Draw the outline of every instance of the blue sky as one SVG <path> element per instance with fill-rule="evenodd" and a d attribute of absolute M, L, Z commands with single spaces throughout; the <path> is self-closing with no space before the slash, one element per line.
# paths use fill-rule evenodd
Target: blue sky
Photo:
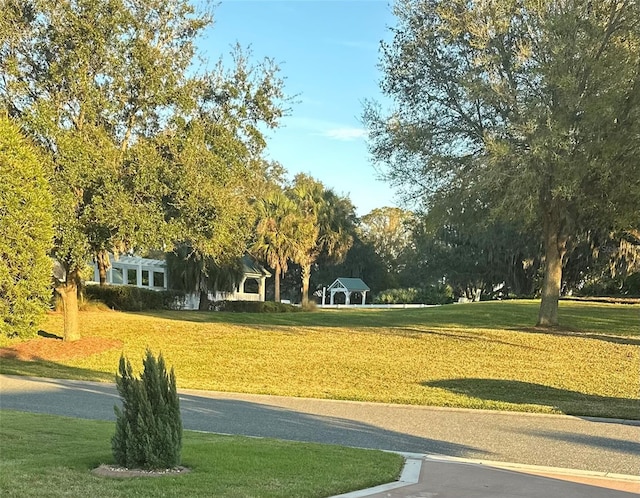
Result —
<path fill-rule="evenodd" d="M 298 95 L 290 116 L 284 119 L 281 127 L 268 135 L 268 157 L 281 163 L 292 175 L 299 172 L 310 174 L 338 193 L 350 197 L 360 216 L 377 207 L 396 205 L 391 187 L 378 179 L 367 150 L 365 131 L 360 120 L 364 99 L 381 97 L 378 85 L 380 74 L 377 68 L 379 41 L 390 37 L 388 29 L 394 22 L 390 4 L 385 0 L 223 0 L 214 12 L 214 26 L 199 46 L 207 56 L 214 60 L 238 42 L 243 46 L 251 45 L 255 60 L 271 56 L 280 66 L 282 76 L 286 77 L 285 90 L 290 95 Z"/>

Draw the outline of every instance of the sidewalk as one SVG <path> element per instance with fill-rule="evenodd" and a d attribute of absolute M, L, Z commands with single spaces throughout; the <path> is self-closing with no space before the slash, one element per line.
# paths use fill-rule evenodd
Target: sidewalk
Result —
<path fill-rule="evenodd" d="M 537 466 L 510 464 L 506 463 L 464 459 L 430 455 L 405 454 L 406 464 L 399 481 L 365 490 L 339 495 L 340 498 L 398 498 L 403 497 L 446 498 L 627 498 L 640 496 L 640 477 Z"/>

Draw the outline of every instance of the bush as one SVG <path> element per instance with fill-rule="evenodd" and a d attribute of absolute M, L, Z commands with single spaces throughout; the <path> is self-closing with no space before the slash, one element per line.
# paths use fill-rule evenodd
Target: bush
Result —
<path fill-rule="evenodd" d="M 139 380 L 133 376 L 130 362 L 121 356 L 119 366 L 119 373 L 116 377 L 117 388 L 122 400 L 123 408 L 114 407 L 116 415 L 116 432 L 112 439 L 112 451 L 116 463 L 127 468 L 160 469 L 172 468 L 179 465 L 182 442 L 182 426 L 174 370 L 167 374 L 162 354 L 156 359 L 148 349 L 143 363 L 144 371 Z"/>
<path fill-rule="evenodd" d="M 389 289 L 381 292 L 374 298 L 374 303 L 381 304 L 448 304 L 454 301 L 452 289 L 448 286 L 444 285 L 432 286 L 422 288 L 405 288 Z"/>
<path fill-rule="evenodd" d="M 111 285 L 105 286 L 91 285 L 84 288 L 84 293 L 92 300 L 102 302 L 110 308 L 122 311 L 141 311 L 167 309 L 176 309 L 178 306 L 177 302 L 184 299 L 184 293 L 179 291 L 157 291 L 131 286 L 121 286 Z"/>
<path fill-rule="evenodd" d="M 19 129 L 5 118 L 0 118 L 0 235 L 0 319 L 0 335 L 11 337 L 15 336 L 28 337 L 36 334 L 38 324 L 49 304 L 51 284 L 52 261 L 48 256 L 53 240 L 52 198 L 45 175 L 44 163 L 37 155 L 35 150 L 21 134 Z"/>
<path fill-rule="evenodd" d="M 212 309 L 216 311 L 238 312 L 261 313 L 273 313 L 296 312 L 303 311 L 300 307 L 285 303 L 270 301 L 226 301 L 217 301 L 212 304 Z"/>

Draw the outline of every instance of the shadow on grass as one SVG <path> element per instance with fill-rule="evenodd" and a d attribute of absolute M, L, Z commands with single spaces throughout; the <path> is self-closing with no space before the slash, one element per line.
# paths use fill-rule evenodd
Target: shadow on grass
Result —
<path fill-rule="evenodd" d="M 530 327 L 522 328 L 509 329 L 511 330 L 537 334 L 559 336 L 599 340 L 616 344 L 625 345 L 631 345 L 636 346 L 640 345 L 640 339 L 630 337 L 596 333 L 592 332 L 583 332 L 577 329 L 565 328 L 552 328 Z"/>
<path fill-rule="evenodd" d="M 470 379 L 449 379 L 425 382 L 423 386 L 441 388 L 457 394 L 493 401 L 506 403 L 549 406 L 569 415 L 615 418 L 640 419 L 640 399 L 621 398 L 593 395 L 526 382 L 510 380 L 474 378 Z"/>
<path fill-rule="evenodd" d="M 184 429 L 225 434 L 231 434 L 305 442 L 312 442 L 364 448 L 440 454 L 461 457 L 490 458 L 492 453 L 472 446 L 446 441 L 410 435 L 355 420 L 333 416 L 310 414 L 270 404 L 237 399 L 220 392 L 214 396 L 202 396 L 190 392 L 179 392 L 182 418 Z M 0 376 L 1 393 L 0 398 L 2 409 L 16 410 L 98 420 L 115 420 L 114 404 L 120 405 L 120 399 L 114 385 L 91 382 L 73 382 L 51 379 L 24 379 Z"/>
<path fill-rule="evenodd" d="M 115 377 L 115 369 L 113 374 L 89 369 L 68 366 L 40 358 L 36 358 L 32 360 L 22 360 L 17 358 L 17 353 L 12 353 L 10 348 L 5 348 L 0 357 L 0 374 L 36 377 L 46 377 L 61 378 L 76 380 L 88 380 L 100 382 L 113 382 Z"/>

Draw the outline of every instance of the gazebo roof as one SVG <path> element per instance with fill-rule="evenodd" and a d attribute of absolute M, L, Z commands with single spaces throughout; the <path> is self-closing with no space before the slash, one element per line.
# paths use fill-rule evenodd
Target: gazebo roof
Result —
<path fill-rule="evenodd" d="M 358 278 L 350 278 L 338 277 L 328 288 L 328 290 L 335 289 L 342 289 L 346 290 L 350 292 L 357 292 L 370 291 L 370 289 L 364 281 Z"/>

